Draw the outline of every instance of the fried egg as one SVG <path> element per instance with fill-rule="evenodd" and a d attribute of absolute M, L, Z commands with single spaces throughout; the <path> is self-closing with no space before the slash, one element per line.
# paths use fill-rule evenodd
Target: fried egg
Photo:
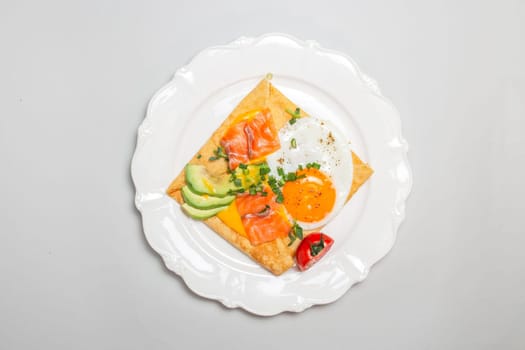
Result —
<path fill-rule="evenodd" d="M 279 179 L 283 173 L 296 173 L 298 179 L 294 181 L 287 181 L 282 188 L 285 208 L 290 216 L 306 230 L 312 230 L 325 225 L 343 208 L 351 188 L 353 177 L 353 165 L 350 144 L 336 126 L 329 122 L 320 120 L 313 117 L 304 117 L 296 120 L 295 124 L 288 124 L 281 129 L 278 134 L 281 148 L 267 157 L 268 164 L 271 169 L 271 175 Z M 283 169 L 280 175 L 278 168 Z"/>

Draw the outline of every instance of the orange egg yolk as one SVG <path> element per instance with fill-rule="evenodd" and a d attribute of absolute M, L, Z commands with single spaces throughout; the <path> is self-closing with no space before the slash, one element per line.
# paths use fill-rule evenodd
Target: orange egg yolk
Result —
<path fill-rule="evenodd" d="M 297 172 L 297 176 L 306 176 L 295 181 L 286 182 L 282 190 L 284 198 L 284 205 L 291 216 L 298 221 L 309 222 L 316 222 L 321 220 L 328 215 L 334 207 L 336 196 L 336 192 L 329 177 L 319 170 L 313 168 L 300 170 Z"/>

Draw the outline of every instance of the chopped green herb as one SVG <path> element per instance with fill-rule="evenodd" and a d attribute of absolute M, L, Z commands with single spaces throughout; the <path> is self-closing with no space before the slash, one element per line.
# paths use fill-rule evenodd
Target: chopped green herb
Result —
<path fill-rule="evenodd" d="M 296 108 L 295 111 L 292 111 L 288 109 L 284 110 L 293 117 L 289 120 L 289 122 L 292 126 L 297 120 L 297 119 L 301 117 L 300 110 L 300 108 Z"/>
<path fill-rule="evenodd" d="M 241 179 L 237 178 L 236 177 L 233 181 L 235 186 L 237 187 L 241 187 L 242 186 L 242 182 Z"/>
<path fill-rule="evenodd" d="M 243 175 L 248 175 L 249 173 L 248 165 L 241 163 L 240 163 L 238 167 L 242 170 Z"/>
<path fill-rule="evenodd" d="M 303 230 L 301 226 L 300 226 L 296 223 L 295 222 L 292 228 L 294 234 L 297 238 L 302 239 L 303 239 Z"/>
<path fill-rule="evenodd" d="M 307 163 L 306 166 L 309 170 L 311 168 L 320 169 L 320 164 L 316 162 L 311 162 L 313 163 Z"/>
<path fill-rule="evenodd" d="M 196 158 L 199 159 L 203 156 L 199 153 Z"/>
<path fill-rule="evenodd" d="M 232 195 L 243 193 L 245 192 L 245 189 L 241 187 L 242 188 L 234 189 L 236 190 L 230 189 L 227 193 L 227 194 Z"/>
<path fill-rule="evenodd" d="M 260 164 L 259 173 L 261 176 L 264 175 L 269 174 L 271 170 L 269 166 L 265 163 Z"/>
<path fill-rule="evenodd" d="M 288 235 L 288 236 L 290 239 L 290 243 L 288 244 L 289 246 L 297 239 L 303 239 L 303 230 L 301 226 L 300 226 L 296 223 L 294 223 Z"/>
<path fill-rule="evenodd" d="M 292 231 L 290 231 L 288 235 L 288 236 L 290 240 L 289 244 L 287 245 L 290 246 L 291 246 L 296 239 L 295 235 L 292 234 Z"/>
<path fill-rule="evenodd" d="M 291 109 L 286 109 L 285 111 L 293 117 L 298 118 L 300 117 L 300 108 L 296 108 L 295 111 L 289 110 Z"/>
<path fill-rule="evenodd" d="M 294 181 L 298 178 L 297 177 L 296 173 L 291 172 L 286 175 L 286 181 Z"/>
<path fill-rule="evenodd" d="M 214 156 L 209 157 L 209 161 L 213 161 L 217 160 L 221 158 L 223 158 L 226 160 L 228 160 L 228 156 L 225 154 L 223 148 L 219 146 L 215 151 L 214 149 Z"/>
<path fill-rule="evenodd" d="M 298 170 L 303 170 L 303 166 L 301 164 L 298 166 Z"/>
<path fill-rule="evenodd" d="M 292 138 L 291 141 L 291 147 L 295 149 L 297 147 L 297 143 L 295 138 Z"/>
<path fill-rule="evenodd" d="M 263 191 L 260 193 L 262 197 L 263 195 L 264 197 L 268 195 L 268 192 L 264 191 Z"/>
<path fill-rule="evenodd" d="M 276 200 L 277 203 L 282 203 L 284 200 L 284 198 L 280 188 L 285 184 L 282 180 L 277 181 L 275 177 L 270 175 L 268 179 L 268 184 L 272 190 L 273 193 L 277 195 Z"/>
<path fill-rule="evenodd" d="M 251 185 L 249 188 L 249 194 L 252 195 L 256 195 L 257 193 L 257 191 L 255 185 Z"/>
<path fill-rule="evenodd" d="M 278 176 L 284 177 L 285 175 L 284 171 L 282 167 L 278 167 L 277 170 L 278 174 L 280 175 Z"/>

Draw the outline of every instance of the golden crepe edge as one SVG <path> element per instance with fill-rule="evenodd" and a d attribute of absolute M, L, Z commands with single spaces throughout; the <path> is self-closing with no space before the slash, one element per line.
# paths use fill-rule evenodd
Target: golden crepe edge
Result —
<path fill-rule="evenodd" d="M 216 130 L 207 141 L 188 163 L 193 164 L 201 164 L 205 166 L 210 174 L 216 176 L 227 173 L 227 161 L 221 161 L 209 162 L 209 158 L 220 144 L 220 140 L 227 130 L 238 118 L 244 114 L 257 109 L 269 108 L 277 130 L 283 127 L 291 117 L 285 110 L 294 110 L 298 107 L 270 83 L 271 76 L 267 75 L 251 92 L 246 95 L 230 114 Z M 281 238 L 255 246 L 251 244 L 249 240 L 236 232 L 221 221 L 218 217 L 215 216 L 202 221 L 222 237 L 275 275 L 280 275 L 293 266 L 295 252 L 299 243 L 299 239 L 289 246 L 289 237 Z M 347 202 L 367 180 L 373 173 L 372 168 L 361 160 L 356 154 L 352 151 L 353 169 L 353 180 L 350 192 L 347 198 Z M 165 192 L 180 204 L 184 202 L 180 191 L 185 184 L 184 167 Z M 308 115 L 301 109 L 301 116 Z"/>

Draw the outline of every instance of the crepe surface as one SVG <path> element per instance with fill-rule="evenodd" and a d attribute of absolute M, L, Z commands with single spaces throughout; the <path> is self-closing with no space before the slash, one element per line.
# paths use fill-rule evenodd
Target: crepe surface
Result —
<path fill-rule="evenodd" d="M 239 118 L 249 112 L 260 109 L 269 108 L 277 131 L 286 124 L 291 117 L 285 110 L 294 110 L 298 107 L 271 84 L 270 79 L 264 78 L 236 107 L 200 149 L 195 154 L 188 163 L 205 165 L 211 176 L 218 176 L 226 174 L 228 170 L 226 161 L 209 162 L 208 159 L 214 155 L 214 151 L 219 147 L 221 138 L 225 133 Z M 294 265 L 294 255 L 300 240 L 297 240 L 289 246 L 289 237 L 278 238 L 273 241 L 253 246 L 248 239 L 234 231 L 214 215 L 203 222 L 222 237 L 275 275 L 280 275 Z M 347 202 L 367 180 L 373 173 L 372 168 L 362 161 L 356 154 L 352 152 L 353 168 L 353 180 L 350 192 L 347 198 Z M 181 192 L 182 187 L 186 184 L 184 170 L 183 168 L 165 192 L 180 204 L 184 202 Z M 301 110 L 301 116 L 308 116 L 305 112 Z"/>

